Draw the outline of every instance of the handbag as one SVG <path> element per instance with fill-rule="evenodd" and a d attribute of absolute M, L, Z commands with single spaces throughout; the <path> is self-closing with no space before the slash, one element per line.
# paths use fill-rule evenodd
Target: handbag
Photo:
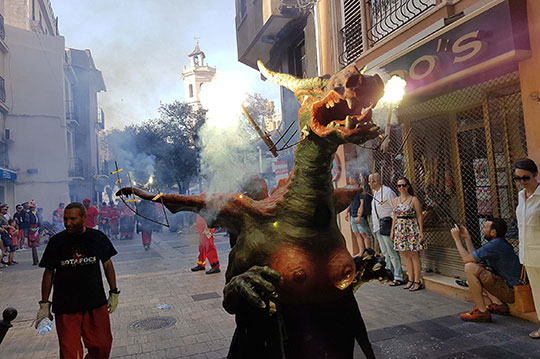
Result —
<path fill-rule="evenodd" d="M 380 229 L 380 231 L 379 231 L 381 235 L 389 236 L 391 232 L 392 225 L 392 221 L 393 221 L 392 217 L 384 217 L 379 219 Z"/>
<path fill-rule="evenodd" d="M 528 283 L 526 271 L 525 266 L 522 266 L 520 284 L 514 286 L 514 293 L 515 297 L 514 310 L 517 312 L 522 313 L 535 312 L 535 307 L 530 284 Z"/>

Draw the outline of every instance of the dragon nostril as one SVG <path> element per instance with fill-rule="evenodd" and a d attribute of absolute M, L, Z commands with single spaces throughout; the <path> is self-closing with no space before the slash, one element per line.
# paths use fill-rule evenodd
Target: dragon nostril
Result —
<path fill-rule="evenodd" d="M 348 88 L 353 88 L 358 86 L 360 81 L 360 74 L 353 74 L 347 79 L 346 86 Z"/>

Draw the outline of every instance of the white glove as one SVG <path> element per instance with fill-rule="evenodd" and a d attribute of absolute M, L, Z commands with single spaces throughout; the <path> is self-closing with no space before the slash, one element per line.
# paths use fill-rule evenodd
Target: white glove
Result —
<path fill-rule="evenodd" d="M 51 302 L 39 302 L 40 308 L 37 314 L 35 322 L 35 328 L 37 329 L 38 326 L 41 321 L 48 317 L 52 321 L 53 317 L 50 310 L 50 306 Z"/>
<path fill-rule="evenodd" d="M 119 301 L 119 297 L 120 291 L 116 292 L 118 293 L 109 292 L 108 305 L 108 310 L 111 315 L 114 312 L 118 305 Z"/>
<path fill-rule="evenodd" d="M 211 232 L 207 227 L 203 232 L 209 240 L 212 236 L 212 233 Z"/>

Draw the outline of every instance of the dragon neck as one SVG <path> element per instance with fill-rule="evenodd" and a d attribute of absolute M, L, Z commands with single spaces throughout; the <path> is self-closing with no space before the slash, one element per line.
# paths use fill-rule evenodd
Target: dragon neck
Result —
<path fill-rule="evenodd" d="M 331 201 L 333 193 L 332 178 L 331 172 L 335 153 L 338 145 L 333 145 L 312 134 L 297 145 L 295 160 L 294 174 L 284 198 L 281 216 L 291 226 L 288 228 L 296 228 L 301 231 L 307 236 L 317 230 L 321 223 L 321 215 L 327 226 L 327 221 L 335 217 L 335 209 Z"/>

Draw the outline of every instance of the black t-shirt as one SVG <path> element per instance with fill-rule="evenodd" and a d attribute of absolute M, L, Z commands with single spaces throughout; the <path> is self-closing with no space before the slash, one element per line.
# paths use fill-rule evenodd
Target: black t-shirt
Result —
<path fill-rule="evenodd" d="M 362 194 L 361 196 L 360 194 L 360 199 L 363 199 L 364 201 L 362 217 L 366 217 L 371 215 L 372 205 L 372 196 L 368 194 Z"/>
<path fill-rule="evenodd" d="M 97 230 L 87 228 L 82 235 L 70 235 L 64 230 L 51 238 L 45 250 L 39 266 L 51 270 L 55 270 L 53 286 L 53 305 L 52 309 L 55 314 L 69 314 L 87 311 L 97 308 L 107 303 L 107 299 L 105 294 L 100 266 L 100 261 L 104 263 L 117 253 L 112 244 L 105 234 Z"/>
<path fill-rule="evenodd" d="M 357 195 L 351 200 L 350 205 L 350 216 L 352 217 L 356 217 L 358 216 L 357 213 L 360 206 L 360 197 L 361 196 Z"/>

